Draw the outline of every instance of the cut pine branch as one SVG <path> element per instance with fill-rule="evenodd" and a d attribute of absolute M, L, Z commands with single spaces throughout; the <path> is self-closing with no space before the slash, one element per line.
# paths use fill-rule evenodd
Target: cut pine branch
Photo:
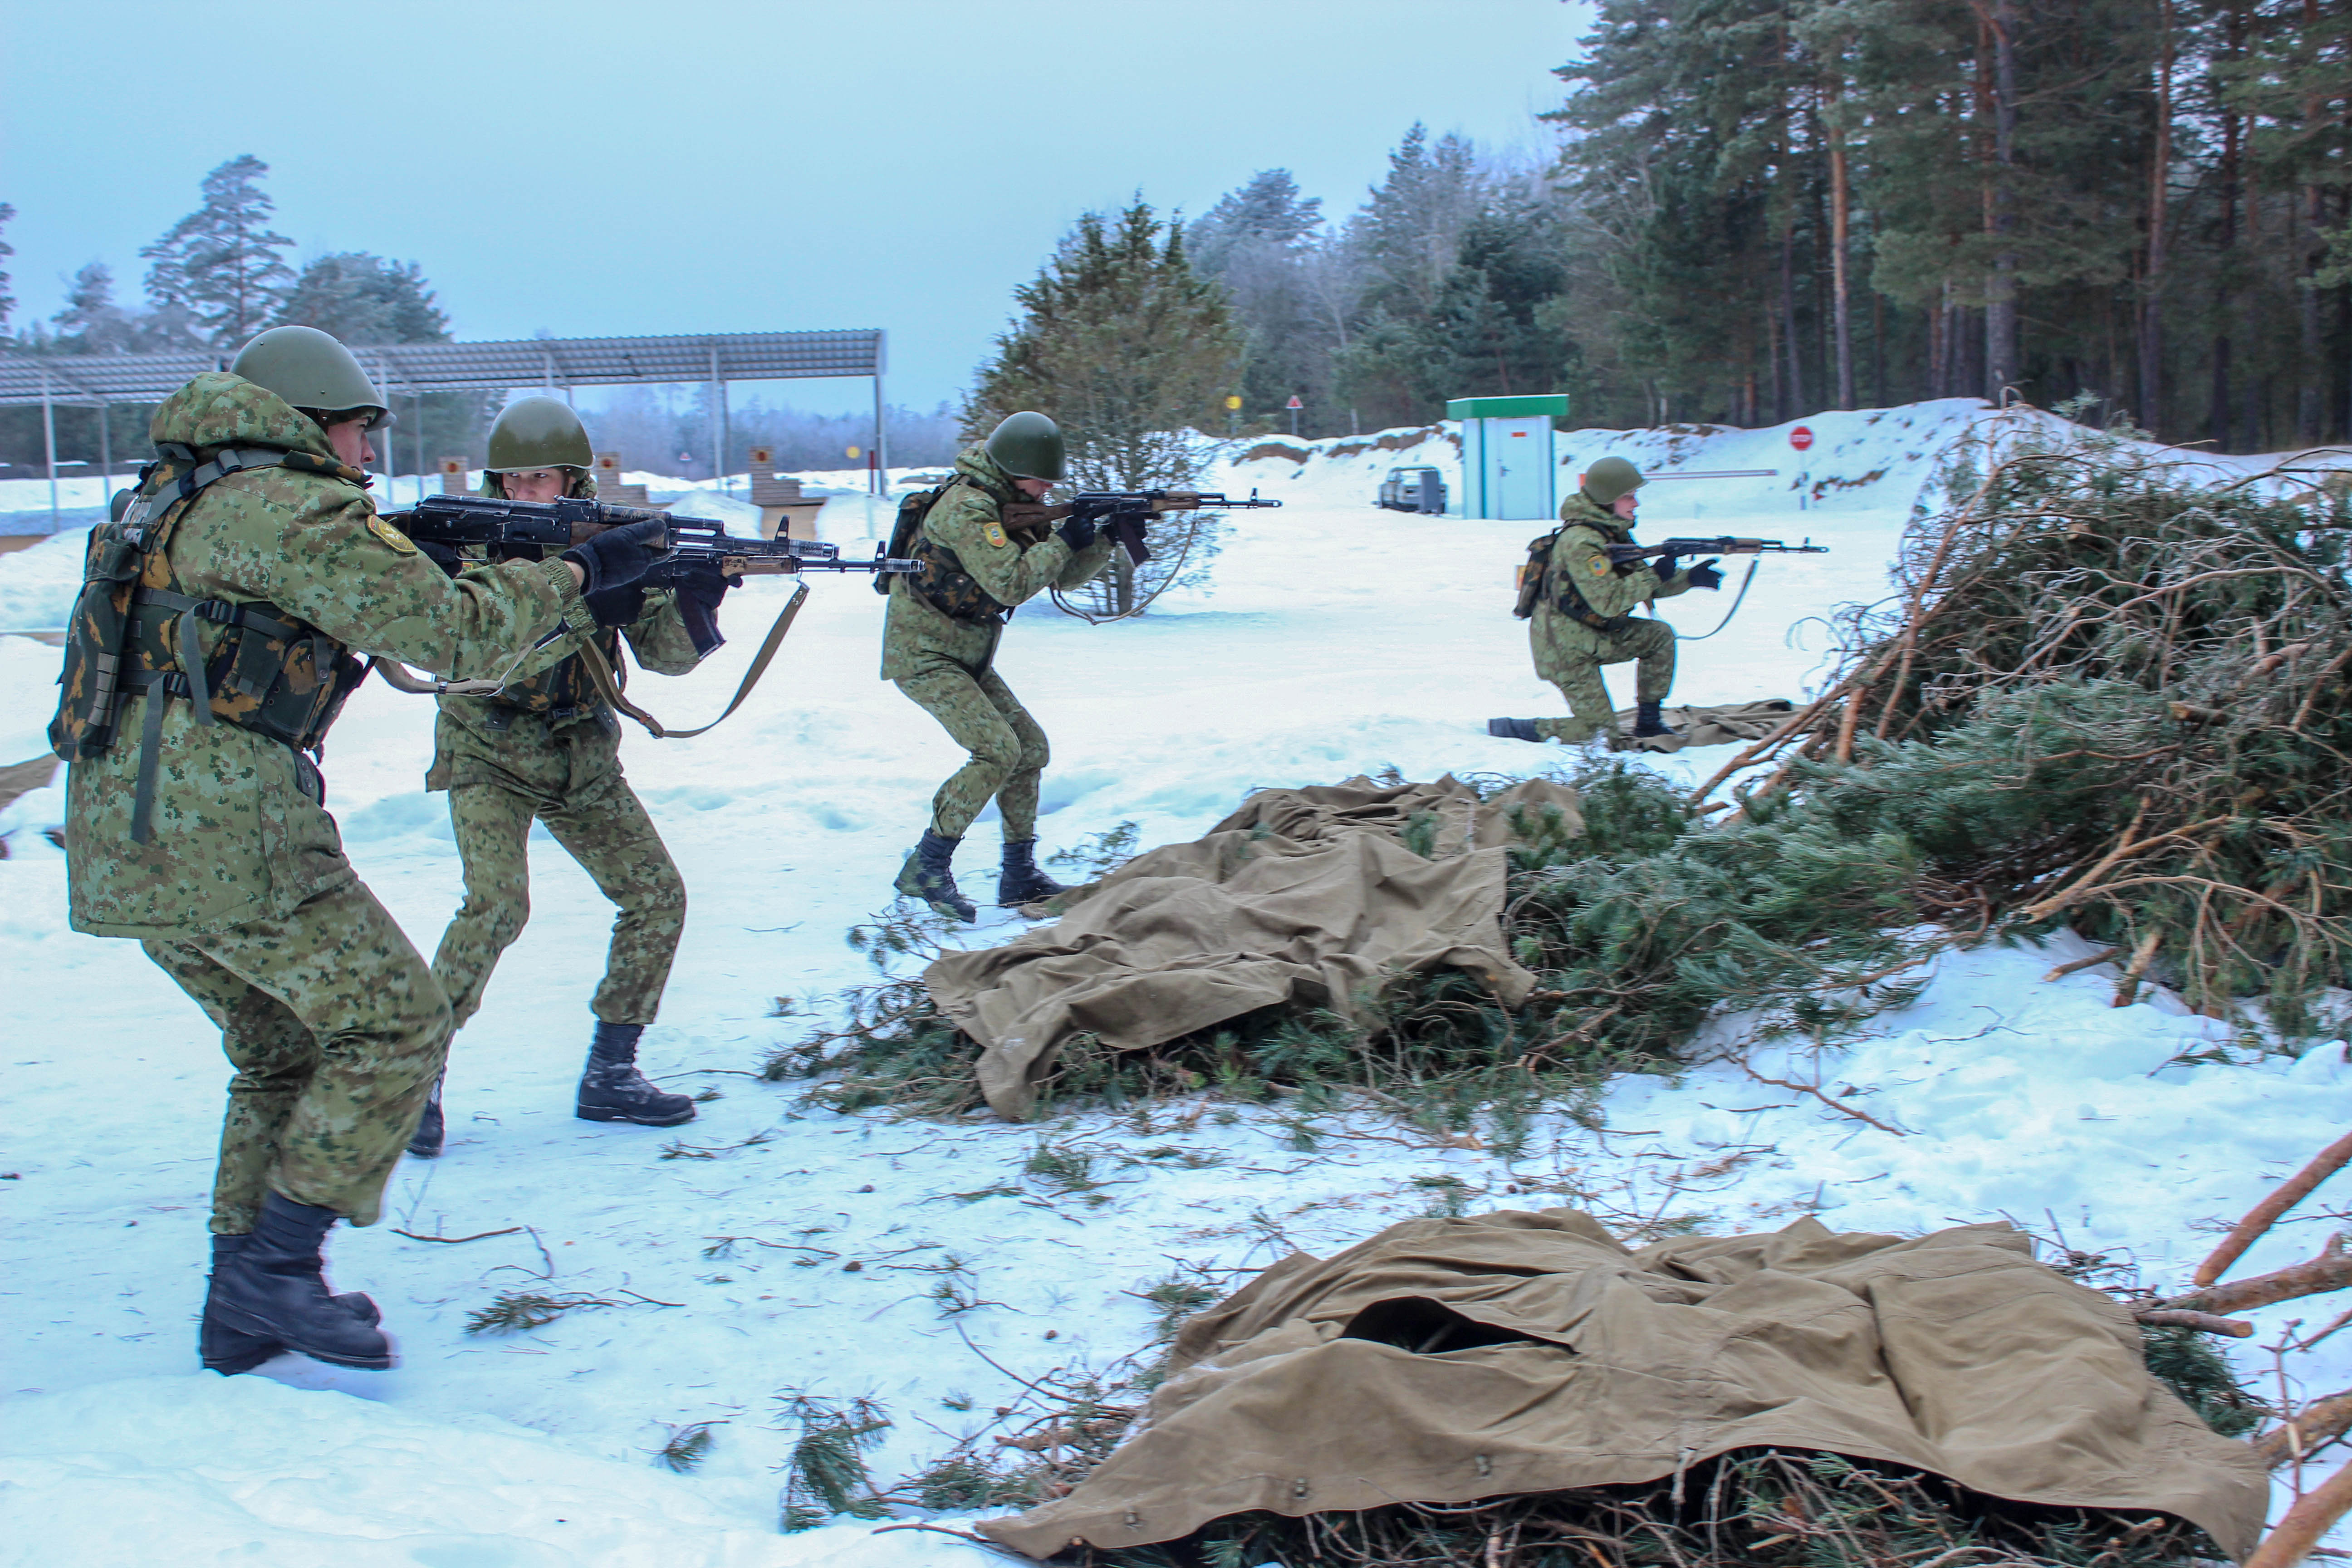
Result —
<path fill-rule="evenodd" d="M 2252 1446 L 2272 1469 L 2303 1458 L 2352 1429 L 2352 1389 L 2313 1402 L 2289 1420 L 2252 1440 Z"/>
<path fill-rule="evenodd" d="M 2136 1320 L 2145 1325 L 2184 1328 L 2236 1338 L 2251 1338 L 2255 1331 L 2252 1324 L 2238 1320 L 2200 1311 L 2151 1308 L 2136 1312 Z"/>
<path fill-rule="evenodd" d="M 2230 1314 L 2281 1301 L 2352 1287 L 2352 1254 L 2344 1250 L 2344 1236 L 2332 1237 L 2320 1255 L 2302 1264 L 2246 1279 L 2213 1285 L 2158 1303 L 2158 1309 Z"/>
<path fill-rule="evenodd" d="M 2352 1133 L 2347 1133 L 2330 1145 L 2245 1215 L 2197 1269 L 2191 1282 L 2200 1288 L 2213 1285 L 2275 1222 L 2331 1175 L 2352 1161 Z"/>
<path fill-rule="evenodd" d="M 2352 1506 L 2352 1464 L 2347 1464 L 2315 1489 L 2302 1496 L 2243 1564 L 2243 1568 L 2293 1568 L 2307 1560 L 2322 1538 Z"/>

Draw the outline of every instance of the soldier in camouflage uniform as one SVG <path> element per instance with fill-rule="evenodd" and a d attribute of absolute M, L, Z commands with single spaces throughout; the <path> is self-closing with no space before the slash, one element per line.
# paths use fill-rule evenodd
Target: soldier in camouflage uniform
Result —
<path fill-rule="evenodd" d="M 66 829 L 70 924 L 87 934 L 141 939 L 147 953 L 216 1022 L 234 1066 L 213 1199 L 214 1266 L 199 1350 L 207 1367 L 242 1372 L 288 1347 L 344 1366 L 383 1367 L 393 1359 L 372 1301 L 327 1292 L 320 1251 L 335 1219 L 367 1225 L 446 1050 L 449 1008 L 429 969 L 345 860 L 313 753 L 345 694 L 367 671 L 353 650 L 383 654 L 449 679 L 504 679 L 555 656 L 593 624 L 582 593 L 644 572 L 654 526 L 607 534 L 561 561 L 512 564 L 453 582 L 375 512 L 366 490 L 367 431 L 390 421 L 384 400 L 342 345 L 310 328 L 265 331 L 223 373 L 201 374 L 159 406 L 151 432 L 162 454 L 112 521 L 94 529 L 84 589 L 76 605 L 51 743 L 69 763 Z"/>
<path fill-rule="evenodd" d="M 687 897 L 676 866 L 620 769 L 618 718 L 598 694 L 577 654 L 491 696 L 442 696 L 427 790 L 447 790 L 466 896 L 437 947 L 432 965 L 460 1029 L 478 1010 L 492 969 L 529 918 L 528 836 L 534 818 L 541 820 L 617 908 L 604 978 L 591 1004 L 595 1023 L 574 1110 L 581 1119 L 670 1127 L 695 1119 L 693 1100 L 656 1089 L 634 1065 L 639 1036 L 653 1022 L 683 930 Z M 490 432 L 484 494 L 531 501 L 595 495 L 590 441 L 575 413 L 562 400 L 540 395 L 518 401 L 501 413 Z M 665 675 L 684 675 L 719 643 L 698 644 L 670 590 L 630 585 L 592 598 L 601 648 L 617 680 L 626 668 L 618 646 L 625 636 L 642 667 Z M 408 1150 L 422 1158 L 439 1155 L 446 1132 L 437 1079 Z M 700 594 L 712 611 L 726 585 L 714 573 L 709 584 L 676 591 Z"/>
<path fill-rule="evenodd" d="M 1643 603 L 1698 588 L 1719 589 L 1721 575 L 1711 559 L 1681 572 L 1672 559 L 1616 564 L 1607 555 L 1607 546 L 1632 542 L 1638 489 L 1646 481 L 1633 463 L 1609 456 L 1594 463 L 1559 512 L 1563 527 L 1531 542 L 1528 572 L 1540 574 L 1533 596 L 1530 633 L 1536 673 L 1559 689 L 1572 710 L 1569 719 L 1494 719 L 1487 724 L 1490 735 L 1535 742 L 1554 739 L 1576 745 L 1613 728 L 1615 713 L 1600 670 L 1602 665 L 1638 659 L 1634 737 L 1661 737 L 1676 733 L 1663 722 L 1660 709 L 1673 684 L 1676 637 L 1671 624 L 1632 615 Z"/>
<path fill-rule="evenodd" d="M 972 921 L 978 911 L 957 887 L 950 861 L 967 828 L 992 797 L 999 805 L 1004 842 L 996 900 L 1001 906 L 1024 903 L 1066 890 L 1036 868 L 1034 857 L 1040 779 L 1050 754 L 1045 735 L 992 666 L 1004 621 L 1016 606 L 1050 587 L 1077 588 L 1103 571 L 1113 543 L 1090 522 L 1066 519 L 1054 532 L 1017 538 L 1004 524 L 1002 509 L 1023 499 L 1037 500 L 1065 474 L 1060 429 L 1044 415 L 1024 412 L 1008 416 L 985 441 L 959 454 L 954 479 L 929 507 L 909 552 L 924 569 L 890 579 L 880 674 L 940 721 L 970 757 L 935 795 L 930 825 L 896 879 L 895 889 L 957 920 Z"/>

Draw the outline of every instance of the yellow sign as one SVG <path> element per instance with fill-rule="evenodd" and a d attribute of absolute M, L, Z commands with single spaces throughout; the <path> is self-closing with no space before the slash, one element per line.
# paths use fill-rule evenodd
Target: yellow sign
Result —
<path fill-rule="evenodd" d="M 848 458 L 855 459 L 862 456 L 862 450 L 860 447 L 854 445 L 846 447 L 845 454 Z"/>
<path fill-rule="evenodd" d="M 1236 395 L 1229 395 L 1224 401 L 1225 407 L 1230 411 L 1238 411 L 1243 405 L 1243 398 Z"/>

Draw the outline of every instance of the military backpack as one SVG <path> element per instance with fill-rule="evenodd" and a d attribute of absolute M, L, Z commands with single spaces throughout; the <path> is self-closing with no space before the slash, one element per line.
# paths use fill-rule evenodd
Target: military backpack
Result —
<path fill-rule="evenodd" d="M 1532 618 L 1538 605 L 1549 599 L 1559 612 L 1595 630 L 1615 635 L 1627 631 L 1636 618 L 1631 616 L 1605 616 L 1594 609 L 1568 574 L 1552 571 L 1552 554 L 1565 528 L 1555 530 L 1530 542 L 1528 560 L 1517 568 L 1516 602 L 1513 614 L 1519 619 Z M 1622 565 L 1617 574 L 1625 574 Z"/>
<path fill-rule="evenodd" d="M 187 699 L 198 725 L 226 722 L 304 752 L 317 752 L 343 702 L 368 668 L 340 642 L 268 603 L 196 599 L 181 593 L 168 556 L 171 537 L 193 501 L 206 487 L 236 472 L 280 466 L 358 481 L 362 477 L 327 458 L 267 447 L 217 448 L 207 461 L 184 445 L 166 443 L 160 459 L 142 469 L 137 489 L 118 493 L 113 518 L 92 529 L 83 581 L 68 629 L 58 709 L 47 731 L 54 752 L 66 762 L 98 758 L 112 747 L 124 702 L 132 692 L 148 695 L 131 834 L 135 842 L 148 842 L 163 713 L 169 698 Z M 306 787 L 318 790 L 316 769 L 300 758 Z"/>
<path fill-rule="evenodd" d="M 897 579 L 876 574 L 876 591 L 887 594 L 891 581 L 902 581 L 914 598 L 950 618 L 969 624 L 1002 623 L 1013 610 L 989 594 L 965 568 L 951 549 L 930 539 L 923 529 L 924 519 L 957 480 L 949 485 L 907 496 L 902 501 L 894 526 L 887 554 L 895 558 L 912 559 L 921 563 L 920 571 Z"/>

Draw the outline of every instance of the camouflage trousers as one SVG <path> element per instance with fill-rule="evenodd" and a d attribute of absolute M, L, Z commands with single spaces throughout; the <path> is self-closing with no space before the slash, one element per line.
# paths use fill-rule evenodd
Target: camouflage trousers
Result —
<path fill-rule="evenodd" d="M 967 763 L 942 785 L 934 797 L 931 827 L 940 837 L 961 839 L 992 797 L 998 802 L 1005 839 L 1015 842 L 1034 837 L 1042 773 L 1051 758 L 1047 737 L 993 668 L 974 675 L 960 665 L 943 661 L 895 682 L 905 694 L 940 722 L 953 740 L 970 753 Z"/>
<path fill-rule="evenodd" d="M 452 1024 L 444 994 L 420 955 L 365 886 L 353 880 L 309 899 L 288 916 L 181 941 L 146 941 L 142 947 L 222 1029 L 224 1049 L 236 1068 L 222 1131 L 210 1229 L 223 1235 L 249 1234 L 267 1189 L 299 1203 L 328 1208 L 363 1226 L 378 1218 L 382 1192 L 445 1060 Z"/>
<path fill-rule="evenodd" d="M 1570 707 L 1570 719 L 1536 719 L 1535 729 L 1544 737 L 1577 745 L 1613 726 L 1615 711 L 1601 673 L 1601 666 L 1637 659 L 1636 694 L 1638 702 L 1663 701 L 1673 687 L 1677 642 L 1671 624 L 1656 620 L 1636 618 L 1623 633 L 1604 633 L 1561 618 L 1548 617 L 1538 622 L 1532 633 L 1537 674 L 1559 689 Z"/>
<path fill-rule="evenodd" d="M 448 995 L 455 1026 L 461 1026 L 478 1011 L 491 971 L 530 917 L 528 835 L 536 816 L 617 907 L 604 975 L 591 1004 L 594 1017 L 608 1024 L 652 1024 L 684 929 L 687 896 L 680 877 L 643 805 L 616 768 L 599 771 L 581 788 L 552 794 L 498 784 L 460 783 L 450 789 L 451 817 L 463 870 L 465 898 L 437 947 L 431 970 Z"/>

